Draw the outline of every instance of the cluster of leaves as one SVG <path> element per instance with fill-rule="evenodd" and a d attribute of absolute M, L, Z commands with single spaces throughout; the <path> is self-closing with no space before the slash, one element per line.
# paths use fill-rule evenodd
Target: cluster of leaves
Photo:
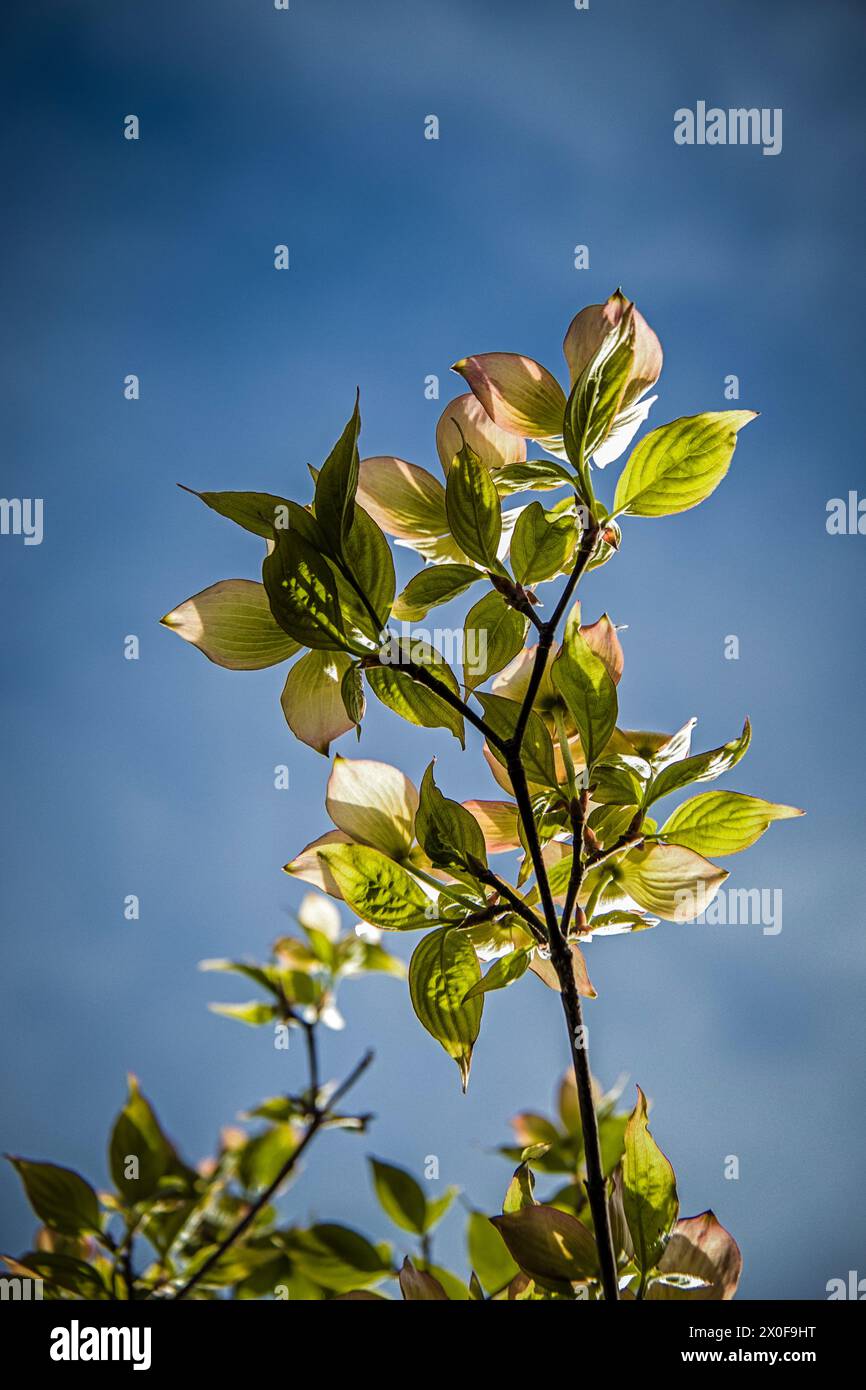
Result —
<path fill-rule="evenodd" d="M 237 1298 L 259 1297 L 285 1284 L 284 1298 L 320 1297 L 320 1288 L 329 1288 L 329 1266 L 354 1269 L 353 1284 L 365 1268 L 378 1274 L 389 1268 L 384 1250 L 374 1250 L 357 1234 L 338 1226 L 280 1227 L 271 1197 L 295 1174 L 299 1160 L 315 1135 L 330 1128 L 365 1133 L 370 1116 L 342 1111 L 341 1097 L 370 1061 L 367 1056 L 342 1088 L 320 1081 L 316 1036 L 320 1026 L 341 1027 L 335 1000 L 338 986 L 346 979 L 380 971 L 400 977 L 406 968 L 373 938 L 376 933 L 341 932 L 339 913 L 328 900 L 310 893 L 298 911 L 301 934 L 281 937 L 267 963 L 206 961 L 202 968 L 235 972 L 261 989 L 265 999 L 251 1004 L 212 1006 L 218 1013 L 251 1024 L 304 1034 L 309 1066 L 307 1086 L 297 1093 L 268 1097 L 246 1113 L 247 1128 L 235 1125 L 223 1130 L 216 1155 L 193 1166 L 180 1157 L 134 1077 L 130 1077 L 128 1099 L 113 1124 L 108 1143 L 108 1167 L 113 1189 L 100 1193 L 72 1169 L 18 1157 L 11 1158 L 41 1225 L 33 1250 L 5 1262 L 14 1272 L 43 1279 L 46 1297 L 100 1299 L 212 1297 L 229 1288 Z"/>
<path fill-rule="evenodd" d="M 335 759 L 325 802 L 335 828 L 304 847 L 285 868 L 352 907 L 362 921 L 381 930 L 424 931 L 409 966 L 409 996 L 420 1021 L 457 1064 L 465 1090 L 487 995 L 533 972 L 562 996 L 586 1138 L 587 1192 L 605 1296 L 615 1299 L 622 1257 L 635 1258 L 639 1293 L 658 1287 L 661 1248 L 675 1204 L 667 1199 L 655 1238 L 636 1236 L 625 1197 L 625 1225 L 610 1210 L 585 1045 L 580 997 L 595 995 L 581 947 L 594 937 L 700 917 L 728 874 L 710 858 L 745 850 L 776 820 L 800 815 L 799 809 L 728 791 L 701 792 L 658 822 L 654 807 L 666 796 L 717 778 L 740 762 L 751 740 L 750 724 L 722 747 L 692 754 L 693 719 L 670 734 L 622 727 L 618 692 L 624 661 L 617 628 L 607 614 L 585 623 L 575 591 L 583 574 L 607 564 L 623 545 L 622 517 L 665 517 L 691 509 L 711 495 L 728 471 L 740 431 L 755 417 L 751 410 L 707 412 L 656 427 L 632 448 L 607 506 L 596 493 L 599 472 L 624 453 L 648 415 L 663 362 L 660 340 L 619 289 L 605 303 L 582 309 L 570 323 L 563 345 L 570 378 L 568 393 L 542 364 L 515 353 L 486 353 L 454 364 L 470 389 L 447 404 L 436 428 L 436 444 L 444 480 L 396 456 L 359 457 L 359 403 L 315 480 L 309 505 L 262 493 L 200 492 L 205 504 L 265 540 L 262 582 L 225 580 L 184 603 L 162 620 L 221 666 L 251 670 L 295 657 L 281 697 L 285 717 L 295 736 L 327 756 L 333 740 L 355 728 L 360 739 L 368 692 L 411 725 L 449 731 L 464 747 L 467 724 L 483 736 L 483 755 L 503 797 L 455 802 L 438 788 L 431 761 L 417 787 L 396 768 L 366 760 Z M 479 584 L 484 591 L 465 616 L 461 678 L 415 622 Z M 389 537 L 427 562 L 398 594 Z M 518 859 L 511 879 L 491 867 L 491 858 L 513 852 Z M 548 618 L 541 586 L 565 579 Z M 628 1192 L 626 1153 L 620 1186 Z"/>
<path fill-rule="evenodd" d="M 739 430 L 755 417 L 752 411 L 711 412 L 666 424 L 641 439 L 618 479 L 611 509 L 596 497 L 592 473 L 621 455 L 648 413 L 663 360 L 659 339 L 619 290 L 604 304 L 583 309 L 570 324 L 563 346 L 572 384 L 568 395 L 544 366 L 518 354 L 488 353 L 455 364 L 471 389 L 445 406 L 435 434 L 445 485 L 425 469 L 395 457 L 359 458 L 359 404 L 316 479 L 310 506 L 260 493 L 200 493 L 207 505 L 266 540 L 263 581 L 225 580 L 184 603 L 162 620 L 219 664 L 239 670 L 272 665 L 306 648 L 289 671 L 281 701 L 295 736 L 326 755 L 334 739 L 363 723 L 366 690 L 413 725 L 446 728 L 463 743 L 467 721 L 484 735 L 483 755 L 505 798 L 454 802 L 440 792 L 430 763 L 418 789 L 398 769 L 365 760 L 335 759 L 325 801 L 335 828 L 304 847 L 285 868 L 348 903 L 363 921 L 387 930 L 427 930 L 411 961 L 409 985 L 417 1017 L 458 1063 L 465 1088 L 487 992 L 511 985 L 529 969 L 558 989 L 560 974 L 551 964 L 553 902 L 580 994 L 594 995 L 580 944 L 598 936 L 699 917 L 728 875 L 706 856 L 732 854 L 751 845 L 773 820 L 801 814 L 797 809 L 726 791 L 703 792 L 678 808 L 660 825 L 650 812 L 663 797 L 724 774 L 741 759 L 751 739 L 750 725 L 723 747 L 691 754 L 693 719 L 673 734 L 622 729 L 617 709 L 624 652 L 609 616 L 584 624 L 577 600 L 569 607 L 560 644 L 539 617 L 539 585 L 588 570 L 608 562 L 622 544 L 618 518 L 667 516 L 695 506 L 712 492 L 728 470 Z M 440 652 L 410 627 L 431 609 L 486 581 L 487 589 L 463 619 L 464 649 L 483 653 L 482 667 L 464 665 L 461 683 Z M 398 596 L 388 535 L 428 562 Z M 514 884 L 492 871 L 490 857 L 522 850 Z M 504 498 L 567 489 L 566 498 L 546 507 L 538 499 L 503 510 Z M 529 459 L 528 438 L 550 457 Z M 525 645 L 531 624 L 540 640 Z"/>
<path fill-rule="evenodd" d="M 749 748 L 751 726 L 719 748 L 692 753 L 693 718 L 674 733 L 622 727 L 618 694 L 625 654 L 609 615 L 585 623 L 575 592 L 581 576 L 608 563 L 622 548 L 621 518 L 671 516 L 702 503 L 724 478 L 750 411 L 708 412 L 657 427 L 633 447 L 607 507 L 596 494 L 598 472 L 624 453 L 648 414 L 663 362 L 660 341 L 621 291 L 575 315 L 564 340 L 569 392 L 541 364 L 520 355 L 490 352 L 455 364 L 470 389 L 445 406 L 435 434 L 444 480 L 398 457 L 359 458 L 359 403 L 321 469 L 309 505 L 257 492 L 202 492 L 201 500 L 265 542 L 262 580 L 221 580 L 162 619 L 219 666 L 250 671 L 292 660 L 280 702 L 294 736 L 328 757 L 333 740 L 363 726 L 368 692 L 409 724 L 448 731 L 464 746 L 467 724 L 477 732 L 499 796 L 458 802 L 442 794 L 431 760 L 417 786 L 395 766 L 336 756 L 325 793 L 333 828 L 299 850 L 285 870 L 348 906 L 360 921 L 345 935 L 333 902 L 308 895 L 298 915 L 303 934 L 278 940 L 267 964 L 209 960 L 205 968 L 239 973 L 263 993 L 251 1003 L 214 1006 L 246 1024 L 302 1034 L 310 1073 L 303 1091 L 267 1099 L 245 1116 L 254 1128 L 225 1130 L 215 1157 L 192 1168 L 178 1153 L 134 1079 L 109 1141 L 110 1192 L 100 1193 L 69 1168 L 13 1158 L 41 1227 L 33 1250 L 5 1263 L 17 1273 L 41 1278 L 54 1298 L 378 1298 L 391 1280 L 407 1300 L 732 1298 L 741 1268 L 736 1244 L 711 1213 L 680 1220 L 674 1170 L 649 1133 L 644 1093 L 628 1116 L 594 1089 L 582 1033 L 582 998 L 595 996 L 582 949 L 590 940 L 702 915 L 728 873 L 711 860 L 747 849 L 774 822 L 802 812 L 733 791 L 701 791 L 658 821 L 657 802 L 730 771 Z M 432 1261 L 432 1232 L 454 1202 L 454 1188 L 430 1199 L 411 1173 L 372 1159 L 373 1186 L 388 1217 L 417 1243 L 399 1264 L 392 1247 L 335 1224 L 283 1226 L 273 1202 L 324 1128 L 365 1131 L 369 1116 L 343 1112 L 341 1101 L 368 1065 L 367 1056 L 339 1086 L 320 1080 L 317 1041 L 319 1026 L 341 1026 L 335 995 L 344 977 L 379 970 L 401 975 L 405 967 L 382 947 L 381 931 L 422 931 L 408 969 L 409 995 L 418 1019 L 458 1066 L 465 1090 L 487 996 L 532 973 L 562 996 L 575 1072 L 560 1090 L 558 1122 L 527 1113 L 517 1118 L 516 1168 L 499 1215 L 468 1212 L 466 1280 Z M 413 623 L 479 584 L 484 590 L 465 616 L 461 677 Z M 399 594 L 389 538 L 426 561 Z M 565 1177 L 546 1202 L 535 1197 L 536 1174 Z M 548 618 L 539 590 L 564 579 Z M 490 861 L 510 854 L 510 878 Z"/>
<path fill-rule="evenodd" d="M 3 1262 L 18 1277 L 42 1279 L 45 1298 L 57 1300 L 233 1299 L 352 1300 L 398 1297 L 410 1301 L 595 1299 L 600 1297 L 598 1256 L 584 1187 L 585 1151 L 574 1077 L 567 1076 L 559 1086 L 556 1120 L 529 1111 L 514 1118 L 515 1142 L 500 1151 L 517 1164 L 498 1214 L 489 1215 L 464 1201 L 466 1270 L 449 1270 L 433 1258 L 434 1232 L 460 1195 L 455 1186 L 431 1196 L 411 1173 L 371 1156 L 369 1175 L 382 1210 L 400 1235 L 381 1241 L 338 1223 L 283 1224 L 272 1199 L 299 1170 L 299 1161 L 317 1132 L 329 1128 L 366 1133 L 370 1116 L 343 1112 L 338 1103 L 365 1063 L 340 1087 L 320 1083 L 315 1039 L 318 1026 L 334 1021 L 333 991 L 342 976 L 380 969 L 399 974 L 400 966 L 375 943 L 335 929 L 335 910 L 327 901 L 308 894 L 299 915 L 305 936 L 281 938 L 266 965 L 209 961 L 254 981 L 266 996 L 268 1017 L 249 1006 L 219 1006 L 219 1012 L 255 1025 L 275 1024 L 305 1031 L 309 1084 L 299 1093 L 267 1098 L 245 1115 L 254 1128 L 224 1129 L 216 1155 L 193 1166 L 181 1157 L 134 1078 L 108 1140 L 111 1192 L 99 1192 L 77 1172 L 55 1164 L 12 1158 L 40 1226 L 32 1250 Z M 742 1263 L 736 1245 L 710 1212 L 681 1221 L 672 1167 L 649 1135 L 642 1092 L 631 1117 L 617 1108 L 618 1092 L 597 1096 L 597 1110 L 622 1297 L 723 1299 L 733 1297 Z M 563 1179 L 545 1202 L 535 1196 L 536 1182 L 553 1174 Z M 312 999 L 297 977 L 323 984 Z"/>

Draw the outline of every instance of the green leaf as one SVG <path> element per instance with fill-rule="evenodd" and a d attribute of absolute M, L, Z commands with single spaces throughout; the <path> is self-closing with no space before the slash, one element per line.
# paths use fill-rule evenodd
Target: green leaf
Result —
<path fill-rule="evenodd" d="M 318 474 L 315 495 L 315 514 L 330 554 L 343 558 L 346 543 L 354 521 L 354 500 L 358 485 L 359 472 L 358 439 L 360 428 L 359 397 L 357 394 L 354 411 L 334 448 Z"/>
<path fill-rule="evenodd" d="M 265 559 L 263 565 L 263 580 L 272 612 L 278 624 L 301 644 L 308 647 L 329 650 L 347 650 L 356 655 L 368 654 L 370 649 L 353 642 L 347 637 L 341 611 L 336 577 L 324 557 L 294 530 L 279 532 L 274 550 Z"/>
<path fill-rule="evenodd" d="M 469 1213 L 466 1229 L 466 1240 L 469 1262 L 487 1293 L 497 1292 L 510 1282 L 518 1273 L 518 1267 L 510 1255 L 501 1234 L 486 1215 L 479 1211 Z"/>
<path fill-rule="evenodd" d="M 672 922 L 687 922 L 702 914 L 729 874 L 693 851 L 673 844 L 652 844 L 646 848 L 631 850 L 611 872 L 615 882 L 644 909 Z"/>
<path fill-rule="evenodd" d="M 489 591 L 471 608 L 464 622 L 463 675 L 465 688 L 468 693 L 506 666 L 523 647 L 529 619 L 508 604 L 502 595 L 495 591 Z"/>
<path fill-rule="evenodd" d="M 466 555 L 489 568 L 499 570 L 497 551 L 501 537 L 502 521 L 499 497 L 489 471 L 466 442 L 454 459 L 446 481 L 446 510 L 451 534 Z"/>
<path fill-rule="evenodd" d="M 215 492 L 198 492 L 181 484 L 182 489 L 198 497 L 209 507 L 249 531 L 267 540 L 272 540 L 276 532 L 294 527 L 312 541 L 317 530 L 314 518 L 297 504 L 286 499 L 266 493 L 229 491 Z"/>
<path fill-rule="evenodd" d="M 343 675 L 340 687 L 341 700 L 346 713 L 351 722 L 356 726 L 360 737 L 360 728 L 365 712 L 366 705 L 361 670 L 357 665 L 353 664 L 348 666 Z"/>
<path fill-rule="evenodd" d="M 589 1230 L 575 1217 L 549 1206 L 533 1205 L 492 1219 L 513 1258 L 526 1274 L 548 1287 L 560 1289 L 576 1281 L 597 1276 L 598 1262 L 595 1241 Z"/>
<path fill-rule="evenodd" d="M 679 1208 L 674 1171 L 669 1161 L 654 1140 L 647 1126 L 647 1102 L 642 1090 L 638 1087 L 638 1102 L 627 1123 L 622 1171 L 623 1179 L 623 1203 L 627 1222 L 634 1246 L 636 1263 L 644 1277 L 656 1266 L 676 1221 Z"/>
<path fill-rule="evenodd" d="M 539 714 L 533 709 L 527 721 L 522 743 L 521 756 L 528 780 L 536 785 L 557 788 L 557 783 L 552 742 L 547 727 Z M 496 695 L 476 692 L 476 697 L 482 706 L 486 722 L 504 742 L 514 736 L 521 709 L 520 703 Z M 491 754 L 505 766 L 506 759 L 495 747 L 491 747 Z"/>
<path fill-rule="evenodd" d="M 351 602 L 347 605 L 341 596 L 344 607 L 349 607 L 355 625 L 378 645 L 391 613 L 396 589 L 395 571 L 391 549 L 383 532 L 374 520 L 362 509 L 358 508 L 350 531 L 344 543 L 343 551 L 346 568 L 353 576 L 376 617 L 375 622 L 365 604 L 353 593 Z"/>
<path fill-rule="evenodd" d="M 30 1205 L 42 1222 L 52 1230 L 67 1234 L 94 1232 L 101 1229 L 99 1201 L 95 1190 L 75 1171 L 54 1164 L 32 1161 L 10 1156 L 10 1161 L 20 1176 Z"/>
<path fill-rule="evenodd" d="M 492 470 L 492 474 L 499 494 L 505 496 L 526 491 L 548 491 L 574 485 L 574 477 L 560 464 L 548 459 L 512 463 Z"/>
<path fill-rule="evenodd" d="M 438 1223 L 451 1207 L 455 1198 L 459 1193 L 459 1189 L 452 1186 L 438 1196 L 428 1200 L 425 1221 L 425 1232 L 430 1231 Z"/>
<path fill-rule="evenodd" d="M 88 1301 L 104 1301 L 111 1297 L 98 1271 L 80 1258 L 48 1251 L 27 1252 L 19 1261 L 6 1261 L 15 1271 L 19 1268 L 42 1280 L 48 1288 L 68 1292 Z"/>
<path fill-rule="evenodd" d="M 180 1177 L 190 1189 L 196 1175 L 180 1161 L 174 1147 L 164 1134 L 151 1105 L 141 1092 L 136 1078 L 130 1074 L 128 1081 L 128 1097 L 114 1124 L 109 1143 L 109 1166 L 112 1179 L 119 1193 L 129 1202 L 134 1203 L 152 1196 L 164 1176 Z"/>
<path fill-rule="evenodd" d="M 566 405 L 564 429 L 564 445 L 569 459 L 582 477 L 586 478 L 586 462 L 600 447 L 610 432 L 623 404 L 623 399 L 631 374 L 635 356 L 635 327 L 633 306 L 629 306 L 617 325 L 608 333 L 575 382 Z"/>
<path fill-rule="evenodd" d="M 253 1192 L 263 1192 L 275 1179 L 298 1147 L 299 1137 L 290 1124 L 277 1123 L 246 1142 L 238 1159 L 238 1175 L 241 1183 L 246 1190 Z"/>
<path fill-rule="evenodd" d="M 479 1033 L 483 1008 L 483 998 L 464 1001 L 466 993 L 480 977 L 480 967 L 472 944 L 459 930 L 445 927 L 428 933 L 415 949 L 409 966 L 409 985 L 412 1004 L 419 1021 L 457 1063 L 465 1092 L 468 1082 L 473 1048 Z"/>
<path fill-rule="evenodd" d="M 303 1231 L 292 1231 L 285 1242 L 295 1265 L 314 1282 L 336 1292 L 347 1292 L 352 1289 L 381 1282 L 390 1272 L 390 1264 L 368 1240 L 350 1228 L 332 1223 L 322 1223 Z"/>
<path fill-rule="evenodd" d="M 616 687 L 603 661 L 591 649 L 580 633 L 580 604 L 575 602 L 567 621 L 561 650 L 551 667 L 552 682 L 564 699 L 578 730 L 587 767 L 591 768 L 604 750 L 616 726 L 618 707 Z"/>
<path fill-rule="evenodd" d="M 269 667 L 289 659 L 299 648 L 299 644 L 280 628 L 273 617 L 263 584 L 241 579 L 221 580 L 189 599 L 161 619 L 161 623 L 198 649 L 215 664 L 234 670 L 254 670 Z"/>
<path fill-rule="evenodd" d="M 381 1206 L 390 1219 L 400 1228 L 415 1234 L 423 1234 L 426 1229 L 427 1203 L 423 1192 L 419 1185 L 409 1173 L 402 1169 L 370 1158 L 375 1190 Z"/>
<path fill-rule="evenodd" d="M 692 417 L 684 417 L 651 432 L 643 438 L 632 453 L 618 481 L 614 501 L 613 515 L 628 514 L 635 516 L 654 517 L 677 514 L 696 506 L 712 493 L 727 473 L 736 445 L 738 431 L 756 417 L 756 411 L 739 410 L 706 413 Z"/>
<path fill-rule="evenodd" d="M 484 977 L 469 990 L 464 999 L 470 999 L 484 993 L 505 988 L 520 978 L 527 970 L 532 954 L 532 948 L 513 951 L 495 960 Z"/>
<path fill-rule="evenodd" d="M 773 821 L 801 816 L 805 813 L 797 808 L 727 791 L 704 792 L 679 806 L 659 831 L 660 838 L 703 854 L 727 855 L 746 849 L 757 841 Z"/>
<path fill-rule="evenodd" d="M 574 548 L 578 534 L 573 517 L 563 516 L 549 523 L 542 504 L 534 500 L 521 512 L 516 522 L 510 548 L 510 559 L 515 579 L 523 585 L 548 580 L 562 570 Z"/>
<path fill-rule="evenodd" d="M 473 862 L 487 867 L 487 856 L 483 832 L 472 814 L 459 803 L 444 797 L 435 784 L 432 761 L 426 770 L 421 783 L 419 804 L 415 818 L 415 835 L 433 865 L 443 869 L 454 868 L 474 872 Z"/>
<path fill-rule="evenodd" d="M 312 649 L 299 659 L 289 671 L 281 697 L 281 705 L 287 724 L 296 738 L 325 756 L 329 755 L 331 742 L 350 730 L 356 721 L 347 713 L 342 687 L 354 671 L 358 685 L 361 680 L 347 653 Z"/>
<path fill-rule="evenodd" d="M 600 805 L 622 807 L 637 807 L 642 803 L 646 784 L 650 774 L 650 767 L 643 759 L 629 755 L 612 754 L 602 758 L 595 764 L 590 782 L 592 800 Z"/>
<path fill-rule="evenodd" d="M 457 597 L 474 583 L 483 578 L 482 572 L 471 566 L 459 564 L 430 565 L 413 577 L 396 600 L 393 610 L 394 617 L 403 621 L 416 621 L 424 618 L 431 608 Z"/>
<path fill-rule="evenodd" d="M 430 676 L 453 694 L 459 696 L 459 686 L 453 672 L 439 652 L 427 642 L 415 637 L 392 637 L 390 644 L 379 654 L 383 664 L 364 668 L 372 691 L 380 701 L 410 723 L 429 728 L 446 728 L 464 746 L 465 734 L 463 716 L 432 690 L 414 678 L 407 666 L 411 663 L 424 668 Z"/>
<path fill-rule="evenodd" d="M 526 1207 L 535 1205 L 534 1191 L 535 1179 L 533 1172 L 527 1161 L 522 1161 L 515 1171 L 506 1193 L 503 1203 L 503 1214 L 510 1214 L 521 1210 Z"/>
<path fill-rule="evenodd" d="M 695 782 L 713 780 L 729 770 L 739 762 L 747 750 L 751 740 L 751 726 L 747 718 L 740 736 L 721 747 L 665 765 L 651 783 L 646 799 L 647 807 L 660 798 Z"/>
<path fill-rule="evenodd" d="M 331 844 L 319 848 L 318 855 L 326 864 L 345 900 L 363 920 L 388 930 L 411 930 L 427 926 L 438 917 L 437 902 L 426 894 L 421 886 L 409 873 L 378 850 L 355 844 Z"/>
<path fill-rule="evenodd" d="M 251 1001 L 246 1003 L 231 1004 L 213 1003 L 207 1005 L 211 1012 L 246 1024 L 254 1027 L 261 1026 L 272 1021 L 279 1016 L 279 1011 L 275 1006 L 258 1001 Z"/>

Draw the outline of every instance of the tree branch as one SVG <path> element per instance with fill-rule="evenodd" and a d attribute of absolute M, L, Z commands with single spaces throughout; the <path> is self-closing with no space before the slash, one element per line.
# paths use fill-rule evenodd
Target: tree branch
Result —
<path fill-rule="evenodd" d="M 509 904 L 512 908 L 528 925 L 536 941 L 546 946 L 548 941 L 544 923 L 507 882 L 500 879 L 493 871 L 479 867 L 475 872 L 480 880 L 497 891 Z"/>
<path fill-rule="evenodd" d="M 405 672 L 414 680 L 423 685 L 461 715 L 480 732 L 489 743 L 505 754 L 507 745 L 482 718 L 465 702 L 425 668 L 412 661 L 393 664 Z M 372 657 L 361 662 L 366 666 L 372 665 L 385 666 L 390 665 L 377 657 Z"/>
<path fill-rule="evenodd" d="M 560 983 L 561 1000 L 568 1030 L 582 1126 L 587 1175 L 586 1188 L 593 1221 L 605 1300 L 618 1301 L 617 1269 L 610 1224 L 597 1121 L 592 1093 L 592 1082 L 582 1008 L 574 977 L 572 955 L 566 939 L 568 924 L 583 876 L 583 813 L 580 817 L 580 832 L 573 850 L 573 865 L 567 896 L 568 918 L 563 912 L 563 925 L 558 921 L 532 810 L 527 781 L 521 758 L 522 741 L 557 629 L 581 577 L 592 557 L 599 533 L 599 525 L 591 518 L 583 534 L 572 570 L 550 620 L 541 628 L 535 660 L 515 730 L 506 752 L 507 765 L 536 876 L 550 944 L 551 960 Z"/>
<path fill-rule="evenodd" d="M 312 1117 L 299 1143 L 282 1166 L 274 1179 L 251 1205 L 243 1216 L 195 1273 L 187 1280 L 174 1296 L 175 1301 L 184 1299 L 246 1231 L 259 1213 L 269 1202 L 294 1169 L 303 1153 L 341 1099 L 357 1081 L 373 1060 L 373 1053 L 369 1050 L 333 1093 L 325 1106 L 319 1109 L 315 1075 L 311 1074 L 312 1106 Z"/>

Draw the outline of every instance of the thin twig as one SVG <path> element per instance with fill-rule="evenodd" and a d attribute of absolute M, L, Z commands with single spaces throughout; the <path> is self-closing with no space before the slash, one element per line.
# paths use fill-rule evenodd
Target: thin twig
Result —
<path fill-rule="evenodd" d="M 510 885 L 505 881 L 501 879 L 492 871 L 483 869 L 479 866 L 476 875 L 480 880 L 489 886 L 496 889 L 512 908 L 514 912 L 526 922 L 537 942 L 546 946 L 548 943 L 543 921 L 537 915 Z"/>
<path fill-rule="evenodd" d="M 175 1301 L 184 1299 L 244 1233 L 291 1173 L 304 1152 L 340 1100 L 357 1081 L 373 1060 L 373 1051 L 368 1051 L 344 1081 L 337 1087 L 324 1107 L 320 1109 L 314 1097 L 312 1117 L 300 1141 L 273 1180 L 206 1260 L 174 1295 Z"/>

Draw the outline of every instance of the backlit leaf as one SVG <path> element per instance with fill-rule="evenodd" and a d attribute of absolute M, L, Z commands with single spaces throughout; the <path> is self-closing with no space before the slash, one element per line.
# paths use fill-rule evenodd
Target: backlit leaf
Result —
<path fill-rule="evenodd" d="M 618 707 L 616 688 L 604 662 L 589 646 L 580 632 L 580 605 L 575 603 L 567 621 L 561 649 L 551 668 L 552 681 L 563 697 L 579 733 L 587 767 L 591 767 L 604 750 L 616 726 Z"/>
<path fill-rule="evenodd" d="M 437 904 L 408 873 L 378 850 L 360 845 L 326 845 L 318 850 L 319 857 L 326 863 L 345 900 L 363 920 L 388 930 L 411 930 L 426 926 L 438 918 Z"/>
<path fill-rule="evenodd" d="M 703 854 L 727 855 L 741 851 L 755 843 L 773 821 L 798 817 L 804 813 L 797 808 L 768 802 L 761 799 L 726 791 L 714 791 L 700 794 L 679 806 L 660 829 L 659 836 L 667 842 L 686 847 Z"/>
<path fill-rule="evenodd" d="M 342 652 L 311 650 L 299 659 L 289 671 L 281 697 L 281 706 L 288 725 L 295 737 L 325 756 L 329 754 L 330 744 L 353 727 L 355 722 L 347 714 L 341 690 L 344 679 L 352 668 L 350 655 Z"/>
<path fill-rule="evenodd" d="M 473 862 L 486 866 L 486 848 L 481 828 L 470 813 L 459 803 L 444 797 L 435 785 L 432 762 L 426 770 L 420 787 L 420 799 L 415 817 L 415 834 L 433 865 L 440 868 L 457 868 L 473 872 Z"/>
<path fill-rule="evenodd" d="M 353 840 L 377 849 L 390 858 L 403 859 L 413 843 L 415 816 L 418 805 L 418 792 L 410 780 L 398 769 L 386 763 L 365 759 L 350 759 L 337 755 L 327 786 L 326 807 L 335 825 Z"/>
<path fill-rule="evenodd" d="M 722 883 L 727 879 L 728 873 L 693 851 L 673 844 L 653 844 L 646 848 L 631 850 L 613 870 L 615 882 L 642 908 L 668 921 L 687 922 L 702 914 L 715 896 Z"/>
<path fill-rule="evenodd" d="M 449 529 L 454 539 L 468 557 L 489 568 L 499 569 L 497 554 L 502 528 L 502 519 L 499 497 L 489 472 L 469 445 L 464 445 L 454 459 L 448 475 L 446 489 L 446 509 Z"/>
<path fill-rule="evenodd" d="M 638 1086 L 638 1102 L 626 1126 L 622 1171 L 623 1179 L 623 1204 L 638 1267 L 644 1276 L 655 1267 L 665 1247 L 666 1240 L 676 1221 L 679 1208 L 674 1171 L 669 1161 L 657 1145 L 648 1128 L 646 1098 Z"/>
<path fill-rule="evenodd" d="M 483 997 L 464 1002 L 465 994 L 480 977 L 480 967 L 471 941 L 457 929 L 445 927 L 429 932 L 415 949 L 409 966 L 409 988 L 414 1011 L 422 1024 L 456 1062 L 460 1071 L 464 1092 L 468 1083 L 473 1048 L 480 1029 L 483 1006 Z"/>
<path fill-rule="evenodd" d="M 466 690 L 470 691 L 506 666 L 523 646 L 529 618 L 515 610 L 497 591 L 490 591 L 471 608 L 465 619 L 463 633 L 463 679 Z"/>
<path fill-rule="evenodd" d="M 393 612 L 395 618 L 405 621 L 416 621 L 426 616 L 430 609 L 457 597 L 474 583 L 483 578 L 482 572 L 471 566 L 459 564 L 443 564 L 427 567 L 411 579 L 395 602 Z"/>
<path fill-rule="evenodd" d="M 653 431 L 642 439 L 631 455 L 617 483 L 613 513 L 649 517 L 672 515 L 696 506 L 712 493 L 727 473 L 736 446 L 738 431 L 756 417 L 756 413 L 747 410 L 706 413 L 692 417 L 684 417 Z"/>
<path fill-rule="evenodd" d="M 666 764 L 652 782 L 647 799 L 648 806 L 663 796 L 698 781 L 714 780 L 737 764 L 748 749 L 751 739 L 751 724 L 746 718 L 741 735 L 727 744 L 707 752 L 680 759 Z"/>
<path fill-rule="evenodd" d="M 578 534 L 574 519 L 568 515 L 549 521 L 542 505 L 535 500 L 522 511 L 515 525 L 510 551 L 511 563 L 515 579 L 522 584 L 530 584 L 550 579 L 562 570 L 574 548 Z"/>
<path fill-rule="evenodd" d="M 255 670 L 272 666 L 288 659 L 299 649 L 299 644 L 278 625 L 273 617 L 263 584 L 241 579 L 232 579 L 218 582 L 188 600 L 161 619 L 162 624 L 199 649 L 215 664 L 234 670 Z"/>

